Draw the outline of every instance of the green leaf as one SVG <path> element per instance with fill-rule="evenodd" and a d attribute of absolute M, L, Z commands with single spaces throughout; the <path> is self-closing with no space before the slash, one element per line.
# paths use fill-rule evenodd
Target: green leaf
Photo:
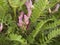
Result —
<path fill-rule="evenodd" d="M 0 0 L 0 6 L 2 6 L 2 8 L 6 11 L 4 12 L 8 12 L 9 8 L 10 10 L 7 0 Z"/>
<path fill-rule="evenodd" d="M 45 35 L 43 40 L 46 40 L 42 43 L 41 44 L 41 45 L 45 45 L 46 44 L 47 45 L 47 43 L 50 43 L 53 39 L 54 38 L 58 36 L 59 34 L 60 36 L 60 29 L 57 28 L 57 29 L 52 30 L 46 37 Z M 41 39 L 40 41 L 42 41 Z"/>
<path fill-rule="evenodd" d="M 32 32 L 27 38 L 27 40 L 30 42 L 28 43 L 33 43 L 35 38 L 37 35 L 41 30 L 40 30 L 43 26 L 44 24 L 51 20 L 54 20 L 52 19 L 47 19 L 49 20 L 42 21 L 37 24 L 35 28 L 36 28 L 36 29 L 32 31 Z"/>
<path fill-rule="evenodd" d="M 34 7 L 30 20 L 31 18 L 31 22 L 35 22 L 37 19 L 37 17 L 38 19 L 40 15 L 43 11 L 44 10 L 46 9 L 48 2 L 48 0 L 36 0 L 38 1 L 34 3 Z"/>
<path fill-rule="evenodd" d="M 21 35 L 14 34 L 10 34 L 9 38 L 10 36 L 10 40 L 14 41 L 18 41 L 22 44 L 24 45 L 25 44 L 26 45 L 27 43 L 27 42 L 24 38 L 23 39 Z"/>
<path fill-rule="evenodd" d="M 24 4 L 26 0 L 21 0 L 23 1 L 19 0 L 8 0 L 10 5 L 14 8 L 16 8 Z"/>

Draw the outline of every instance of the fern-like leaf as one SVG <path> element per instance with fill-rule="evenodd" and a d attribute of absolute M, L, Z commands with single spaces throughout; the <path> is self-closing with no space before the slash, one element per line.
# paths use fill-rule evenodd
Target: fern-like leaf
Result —
<path fill-rule="evenodd" d="M 36 29 L 32 31 L 32 32 L 27 38 L 30 43 L 33 43 L 34 39 L 36 36 L 41 30 L 40 30 L 44 24 L 53 19 L 48 19 L 50 20 L 42 21 L 41 22 L 37 24 Z"/>
<path fill-rule="evenodd" d="M 52 40 L 52 38 L 54 38 L 58 36 L 59 34 L 60 36 L 60 28 L 59 30 L 58 28 L 53 30 L 47 35 L 49 36 L 45 36 L 43 40 L 45 41 L 42 43 L 40 44 L 42 45 L 47 45 L 48 42 L 49 44 Z M 44 39 L 45 39 L 46 40 L 44 40 Z M 40 39 L 40 41 L 41 41 L 41 40 Z"/>
<path fill-rule="evenodd" d="M 32 13 L 31 20 L 31 22 L 35 22 L 37 19 L 37 17 L 38 19 L 40 15 L 46 7 L 48 3 L 48 0 L 37 0 L 34 4 L 34 9 Z"/>
<path fill-rule="evenodd" d="M 27 42 L 24 38 L 23 39 L 21 35 L 14 34 L 10 34 L 9 36 L 10 40 L 14 41 L 18 41 L 19 42 L 23 45 L 27 45 Z"/>

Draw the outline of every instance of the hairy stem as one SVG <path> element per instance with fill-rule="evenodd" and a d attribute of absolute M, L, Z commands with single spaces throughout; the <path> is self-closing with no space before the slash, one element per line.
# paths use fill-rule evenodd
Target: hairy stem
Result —
<path fill-rule="evenodd" d="M 14 14 L 14 19 L 16 22 L 16 8 L 13 8 Z"/>

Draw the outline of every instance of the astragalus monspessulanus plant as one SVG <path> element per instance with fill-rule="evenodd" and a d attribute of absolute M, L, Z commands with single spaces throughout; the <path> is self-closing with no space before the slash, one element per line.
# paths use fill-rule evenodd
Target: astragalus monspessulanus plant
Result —
<path fill-rule="evenodd" d="M 59 44 L 60 41 L 60 37 L 59 39 L 60 35 L 60 0 L 0 0 L 0 45 L 60 45 L 60 42 Z"/>

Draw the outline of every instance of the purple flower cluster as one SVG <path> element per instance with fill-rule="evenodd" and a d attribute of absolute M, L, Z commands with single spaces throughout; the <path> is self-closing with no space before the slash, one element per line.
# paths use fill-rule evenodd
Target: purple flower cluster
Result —
<path fill-rule="evenodd" d="M 20 12 L 20 13 L 18 26 L 22 27 L 22 26 L 26 25 L 26 27 L 29 23 L 29 19 L 31 15 L 33 6 L 32 4 L 32 0 L 27 0 L 25 3 L 28 13 L 26 14 L 25 15 L 23 11 Z"/>

